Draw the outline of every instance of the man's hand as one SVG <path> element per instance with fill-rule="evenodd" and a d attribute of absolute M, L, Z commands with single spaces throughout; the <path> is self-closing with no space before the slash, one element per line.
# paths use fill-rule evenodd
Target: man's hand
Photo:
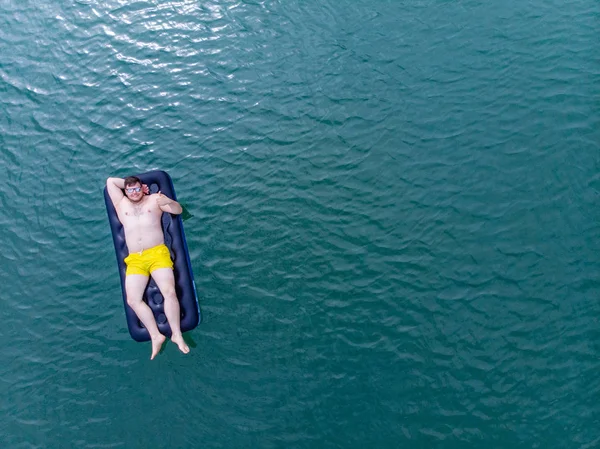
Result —
<path fill-rule="evenodd" d="M 149 195 L 150 194 L 150 190 L 148 186 L 146 184 L 142 184 L 142 191 L 145 195 Z"/>
<path fill-rule="evenodd" d="M 174 201 L 164 195 L 159 191 L 156 198 L 157 204 L 159 207 L 164 206 L 166 206 L 172 203 Z"/>
<path fill-rule="evenodd" d="M 157 193 L 156 200 L 157 204 L 163 212 L 167 212 L 174 215 L 178 215 L 182 213 L 183 210 L 180 204 L 176 201 L 164 195 L 160 191 Z"/>

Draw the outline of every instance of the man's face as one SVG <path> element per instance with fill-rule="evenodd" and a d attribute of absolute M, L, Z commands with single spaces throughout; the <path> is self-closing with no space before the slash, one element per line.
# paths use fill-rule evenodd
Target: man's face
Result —
<path fill-rule="evenodd" d="M 132 185 L 128 185 L 125 189 L 125 193 L 127 197 L 128 198 L 133 202 L 137 202 L 141 201 L 144 195 L 141 184 L 137 183 Z"/>

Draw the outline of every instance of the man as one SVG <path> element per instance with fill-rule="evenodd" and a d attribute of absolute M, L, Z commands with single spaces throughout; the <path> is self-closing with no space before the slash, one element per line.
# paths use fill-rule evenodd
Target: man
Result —
<path fill-rule="evenodd" d="M 171 339 L 183 353 L 189 353 L 189 348 L 184 341 L 180 327 L 180 309 L 175 290 L 173 267 L 169 251 L 164 242 L 164 236 L 161 224 L 162 212 L 178 215 L 182 213 L 182 208 L 179 203 L 158 192 L 157 194 L 149 194 L 148 186 L 142 184 L 139 178 L 131 176 L 124 179 L 111 177 L 107 179 L 107 190 L 124 230 L 129 256 L 125 258 L 126 270 L 125 287 L 128 305 L 132 308 L 149 333 L 152 341 L 151 361 L 158 354 L 166 337 L 159 332 L 152 310 L 142 299 L 150 275 L 154 279 L 164 298 L 164 311 L 172 331 Z"/>

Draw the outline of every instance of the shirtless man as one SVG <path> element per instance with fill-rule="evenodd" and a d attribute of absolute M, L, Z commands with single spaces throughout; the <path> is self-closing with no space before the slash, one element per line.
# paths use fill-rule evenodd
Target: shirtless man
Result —
<path fill-rule="evenodd" d="M 158 192 L 157 194 L 149 194 L 148 186 L 142 184 L 139 178 L 131 176 L 124 179 L 118 178 L 108 178 L 106 183 L 108 193 L 115 207 L 119 219 L 123 226 L 129 254 L 124 260 L 127 266 L 125 282 L 125 287 L 128 304 L 149 332 L 152 343 L 151 360 L 158 354 L 166 337 L 159 332 L 152 310 L 142 299 L 150 275 L 154 279 L 164 298 L 164 310 L 172 332 L 171 339 L 183 353 L 189 353 L 189 348 L 183 339 L 180 327 L 180 309 L 175 290 L 173 267 L 169 251 L 164 242 L 164 236 L 161 224 L 162 212 L 178 215 L 182 213 L 182 208 L 179 203 Z"/>

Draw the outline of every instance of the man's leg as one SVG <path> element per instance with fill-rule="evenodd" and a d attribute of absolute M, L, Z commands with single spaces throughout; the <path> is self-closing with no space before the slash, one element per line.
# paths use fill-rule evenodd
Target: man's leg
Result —
<path fill-rule="evenodd" d="M 189 353 L 189 348 L 185 343 L 183 339 L 180 327 L 180 306 L 176 295 L 173 270 L 170 268 L 160 268 L 153 271 L 151 275 L 155 281 L 164 299 L 164 310 L 172 332 L 171 340 L 178 345 L 179 349 L 184 353 Z"/>
<path fill-rule="evenodd" d="M 128 305 L 133 309 L 137 316 L 144 325 L 148 331 L 152 340 L 152 351 L 151 360 L 157 355 L 166 338 L 159 331 L 152 311 L 148 305 L 142 299 L 149 277 L 139 274 L 126 275 L 125 284 Z"/>

